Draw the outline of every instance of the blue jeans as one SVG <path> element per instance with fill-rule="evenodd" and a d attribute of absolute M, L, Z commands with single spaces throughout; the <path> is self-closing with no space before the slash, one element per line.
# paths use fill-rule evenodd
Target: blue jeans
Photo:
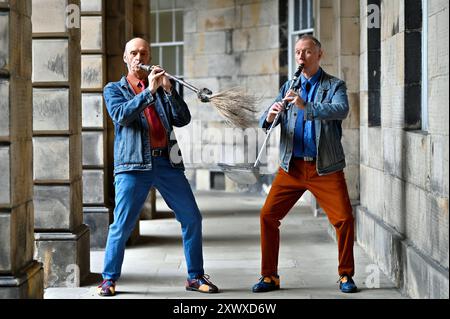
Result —
<path fill-rule="evenodd" d="M 126 243 L 139 218 L 141 210 L 152 186 L 158 190 L 169 207 L 174 211 L 176 219 L 181 223 L 183 245 L 189 280 L 204 274 L 202 248 L 202 218 L 189 184 L 182 170 L 172 167 L 167 157 L 154 157 L 152 170 L 142 171 L 131 171 L 117 174 L 114 181 L 115 191 L 115 199 L 114 222 L 110 225 L 105 252 L 103 278 L 116 280 L 120 277 Z"/>

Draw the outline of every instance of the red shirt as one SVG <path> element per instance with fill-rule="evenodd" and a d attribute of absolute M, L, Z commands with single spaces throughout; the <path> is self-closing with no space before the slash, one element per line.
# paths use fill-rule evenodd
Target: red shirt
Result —
<path fill-rule="evenodd" d="M 150 104 L 144 111 L 145 116 L 147 120 L 149 127 L 149 136 L 151 143 L 151 149 L 162 148 L 166 148 L 168 147 L 166 130 L 163 125 L 160 118 L 155 109 L 154 104 Z M 139 79 L 132 74 L 128 74 L 127 79 L 128 83 L 132 86 L 135 94 L 138 94 L 145 90 L 146 86 L 145 82 Z"/>

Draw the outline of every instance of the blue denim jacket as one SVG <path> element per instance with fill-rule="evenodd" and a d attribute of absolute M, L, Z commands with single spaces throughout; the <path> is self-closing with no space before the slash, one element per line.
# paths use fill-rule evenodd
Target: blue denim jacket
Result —
<path fill-rule="evenodd" d="M 341 141 L 342 135 L 342 122 L 347 116 L 349 111 L 347 91 L 345 82 L 322 71 L 320 83 L 314 102 L 310 102 L 306 103 L 305 113 L 305 120 L 315 120 L 316 145 L 317 149 L 316 168 L 319 175 L 327 175 L 343 169 L 346 165 L 344 152 Z M 292 105 L 287 112 L 283 112 L 276 125 L 281 124 L 280 151 L 280 166 L 288 173 L 293 151 L 293 139 L 296 120 L 298 113 L 298 107 Z M 291 82 L 287 81 L 282 87 L 275 101 L 281 101 L 288 91 Z M 260 126 L 266 129 L 270 128 L 271 123 L 267 123 L 266 119 L 270 106 L 260 118 Z"/>
<path fill-rule="evenodd" d="M 120 81 L 108 83 L 105 87 L 103 93 L 108 112 L 114 124 L 115 131 L 114 148 L 114 174 L 134 170 L 149 170 L 152 168 L 151 151 L 151 141 L 149 141 L 149 128 L 148 123 L 143 111 L 149 105 L 155 103 L 153 107 L 155 107 L 167 132 L 168 150 L 172 166 L 176 168 L 184 169 L 184 165 L 182 161 L 181 152 L 178 146 L 173 130 L 173 126 L 180 127 L 187 125 L 191 120 L 191 116 L 188 108 L 185 102 L 173 88 L 172 95 L 166 95 L 160 87 L 154 97 L 148 89 L 145 90 L 139 94 L 135 95 L 127 81 L 125 76 Z"/>

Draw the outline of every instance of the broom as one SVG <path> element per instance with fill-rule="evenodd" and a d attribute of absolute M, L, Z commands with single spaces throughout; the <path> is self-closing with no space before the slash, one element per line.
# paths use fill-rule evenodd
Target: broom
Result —
<path fill-rule="evenodd" d="M 166 72 L 165 75 L 182 85 L 195 92 L 200 101 L 206 103 L 210 102 L 224 119 L 228 125 L 240 128 L 246 128 L 251 127 L 254 121 L 257 110 L 256 106 L 258 99 L 254 96 L 245 92 L 243 89 L 236 87 L 216 94 L 212 94 L 212 91 L 206 88 L 199 89 L 188 83 Z M 140 64 L 139 67 L 147 72 L 151 72 L 153 66 Z"/>

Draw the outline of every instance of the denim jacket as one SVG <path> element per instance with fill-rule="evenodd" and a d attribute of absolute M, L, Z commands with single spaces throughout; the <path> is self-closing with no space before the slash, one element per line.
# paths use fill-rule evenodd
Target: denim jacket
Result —
<path fill-rule="evenodd" d="M 327 175 L 343 169 L 346 165 L 343 147 L 341 143 L 342 133 L 342 122 L 347 116 L 349 111 L 348 100 L 345 82 L 322 71 L 322 74 L 319 86 L 314 101 L 306 103 L 304 112 L 305 120 L 315 120 L 315 130 L 317 154 L 316 161 L 316 169 L 319 175 Z M 291 160 L 293 156 L 293 141 L 296 119 L 298 112 L 298 107 L 292 104 L 288 111 L 282 113 L 276 125 L 281 124 L 280 151 L 280 166 L 288 173 Z M 292 81 L 287 81 L 282 87 L 275 101 L 281 101 L 286 94 Z M 271 124 L 265 120 L 270 109 L 270 106 L 260 118 L 260 126 L 268 131 Z"/>
<path fill-rule="evenodd" d="M 103 93 L 108 112 L 114 124 L 115 131 L 114 148 L 114 174 L 134 170 L 149 170 L 152 168 L 151 151 L 151 141 L 149 141 L 149 126 L 146 118 L 144 114 L 144 109 L 152 103 L 156 109 L 167 132 L 168 148 L 168 152 L 172 166 L 176 168 L 184 169 L 184 165 L 182 161 L 181 152 L 178 146 L 173 130 L 173 126 L 180 127 L 187 125 L 191 120 L 191 116 L 187 105 L 173 88 L 172 95 L 166 95 L 164 91 L 160 86 L 154 97 L 148 89 L 136 95 L 135 95 L 125 77 L 122 77 L 121 81 L 108 83 L 105 87 Z"/>

